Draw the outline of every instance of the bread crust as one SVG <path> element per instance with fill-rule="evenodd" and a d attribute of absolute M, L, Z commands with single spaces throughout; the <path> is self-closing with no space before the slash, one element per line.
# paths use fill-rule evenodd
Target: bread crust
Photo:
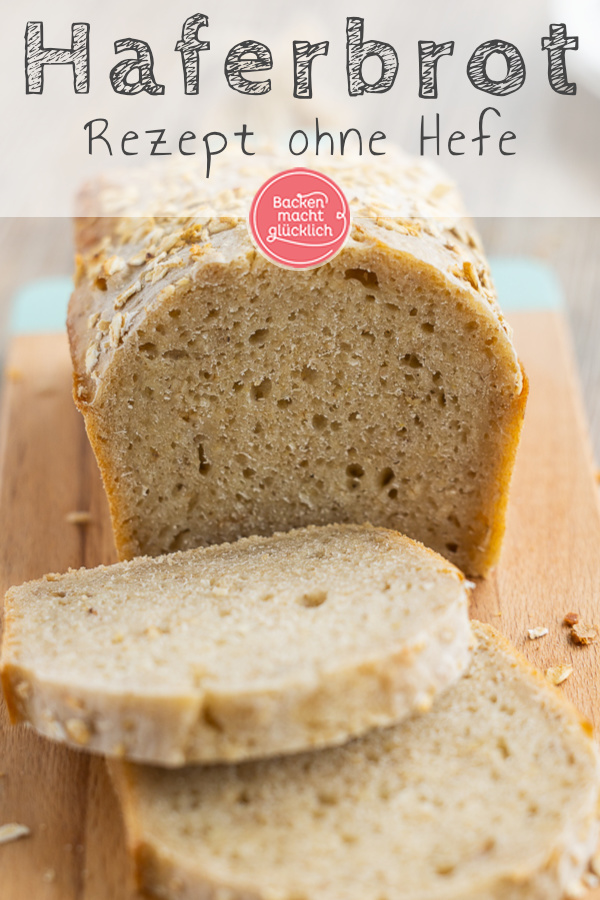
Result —
<path fill-rule="evenodd" d="M 591 739 L 590 725 L 564 697 L 492 627 L 473 622 L 477 642 L 486 644 L 503 657 L 518 677 L 534 687 L 540 702 L 546 705 L 550 714 L 558 717 L 566 734 L 586 762 L 587 794 L 582 788 L 580 805 L 572 804 L 551 847 L 526 863 L 518 863 L 512 871 L 500 870 L 483 874 L 468 888 L 462 883 L 457 894 L 451 885 L 426 894 L 418 893 L 418 900 L 426 896 L 428 900 L 562 900 L 566 891 L 576 888 L 596 848 L 600 829 L 598 819 L 598 792 L 600 784 L 600 769 L 598 752 Z M 151 896 L 177 900 L 206 900 L 224 896 L 229 900 L 271 900 L 281 895 L 270 890 L 268 875 L 262 887 L 224 876 L 221 870 L 212 871 L 196 861 L 154 840 L 148 831 L 143 817 L 135 766 L 111 761 L 109 768 L 122 805 L 129 847 L 134 859 L 139 887 Z M 317 900 L 316 895 L 300 892 L 304 900 Z M 402 893 L 406 900 L 417 900 L 417 894 Z"/>

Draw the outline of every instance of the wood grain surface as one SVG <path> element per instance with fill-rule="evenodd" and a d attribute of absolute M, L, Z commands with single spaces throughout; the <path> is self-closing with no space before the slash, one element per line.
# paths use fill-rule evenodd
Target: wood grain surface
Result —
<path fill-rule="evenodd" d="M 600 514 L 591 453 L 566 327 L 559 313 L 523 313 L 512 317 L 516 342 L 530 379 L 531 393 L 510 503 L 507 534 L 500 565 L 489 579 L 478 584 L 473 598 L 473 614 L 501 629 L 540 668 L 570 662 L 573 676 L 561 688 L 600 729 L 599 645 L 575 648 L 561 622 L 566 612 L 577 611 L 584 620 L 597 621 L 600 584 Z M 4 519 L 0 540 L 0 590 L 50 571 L 62 571 L 71 566 L 90 566 L 115 560 L 106 504 L 96 467 L 70 393 L 71 373 L 65 337 L 58 335 L 17 337 L 10 347 L 0 440 L 0 507 Z M 3 704 L 0 713 L 0 824 L 11 821 L 28 825 L 32 835 L 0 847 L 0 896 L 4 900 L 132 900 L 136 896 L 125 850 L 122 821 L 102 760 L 44 740 L 25 727 L 10 727 Z M 72 511 L 90 511 L 92 520 L 87 526 L 69 524 L 66 517 Z M 550 635 L 533 642 L 527 638 L 528 627 L 547 626 Z M 600 890 L 589 893 L 589 900 L 600 900 Z"/>

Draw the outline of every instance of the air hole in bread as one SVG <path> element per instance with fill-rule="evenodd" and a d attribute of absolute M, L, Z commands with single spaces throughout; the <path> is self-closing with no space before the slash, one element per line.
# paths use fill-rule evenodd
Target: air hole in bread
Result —
<path fill-rule="evenodd" d="M 497 747 L 503 759 L 509 758 L 511 754 L 510 750 L 504 737 L 499 737 L 497 741 Z"/>
<path fill-rule="evenodd" d="M 205 453 L 204 446 L 201 442 L 198 446 L 199 470 L 201 474 L 206 475 L 210 471 L 211 465 Z"/>
<path fill-rule="evenodd" d="M 301 372 L 301 377 L 303 381 L 313 385 L 318 379 L 318 371 L 310 366 L 305 365 Z"/>
<path fill-rule="evenodd" d="M 264 399 L 269 396 L 271 392 L 272 386 L 271 380 L 269 378 L 265 378 L 257 385 L 253 385 L 251 393 L 254 400 L 259 400 Z"/>
<path fill-rule="evenodd" d="M 256 344 L 263 345 L 269 332 L 269 328 L 261 328 L 263 329 L 258 329 L 250 335 L 249 340 L 248 338 L 250 344 Z"/>
<path fill-rule="evenodd" d="M 314 608 L 323 605 L 327 599 L 327 591 L 323 589 L 314 589 L 304 593 L 299 599 L 299 603 L 306 608 Z"/>
<path fill-rule="evenodd" d="M 349 464 L 346 468 L 346 474 L 350 477 L 359 479 L 363 477 L 365 473 L 364 468 L 360 464 L 355 463 Z"/>
<path fill-rule="evenodd" d="M 362 268 L 352 268 L 345 271 L 345 280 L 357 280 L 365 286 L 373 287 L 377 287 L 379 283 L 377 275 L 373 272 Z"/>
<path fill-rule="evenodd" d="M 337 794 L 332 790 L 322 790 L 318 792 L 317 798 L 319 803 L 325 806 L 335 806 L 339 802 L 339 798 Z"/>
<path fill-rule="evenodd" d="M 209 706 L 205 706 L 202 711 L 202 718 L 205 724 L 216 731 L 222 732 L 223 730 L 221 723 L 217 720 Z"/>
<path fill-rule="evenodd" d="M 313 427 L 317 430 L 323 430 L 327 425 L 328 420 L 326 416 L 319 414 L 315 414 L 312 419 L 312 423 Z"/>
<path fill-rule="evenodd" d="M 147 357 L 151 359 L 155 359 L 158 353 L 158 351 L 155 343 L 150 342 L 146 342 L 139 347 L 140 352 L 147 356 Z"/>
<path fill-rule="evenodd" d="M 447 549 L 450 553 L 456 553 L 458 549 L 458 545 L 454 542 L 449 542 L 445 544 Z"/>
<path fill-rule="evenodd" d="M 436 873 L 441 876 L 446 877 L 452 875 L 455 869 L 454 865 L 447 863 L 439 863 L 436 867 Z"/>
<path fill-rule="evenodd" d="M 170 551 L 174 552 L 188 548 L 188 544 L 187 537 L 190 533 L 190 529 L 184 529 L 175 536 L 170 543 Z"/>
<path fill-rule="evenodd" d="M 380 474 L 380 480 L 379 478 L 380 487 L 383 488 L 393 481 L 395 475 L 394 471 L 389 467 L 385 467 Z"/>

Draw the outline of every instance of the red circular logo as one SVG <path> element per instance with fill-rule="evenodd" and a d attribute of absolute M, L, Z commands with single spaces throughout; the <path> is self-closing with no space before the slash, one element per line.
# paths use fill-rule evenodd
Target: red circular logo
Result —
<path fill-rule="evenodd" d="M 321 173 L 304 168 L 296 168 L 279 173 L 265 182 L 254 197 L 250 211 L 249 224 L 251 234 L 260 251 L 270 260 L 281 266 L 297 269 L 305 269 L 320 265 L 332 258 L 343 246 L 350 228 L 350 208 L 342 191 L 331 179 Z"/>

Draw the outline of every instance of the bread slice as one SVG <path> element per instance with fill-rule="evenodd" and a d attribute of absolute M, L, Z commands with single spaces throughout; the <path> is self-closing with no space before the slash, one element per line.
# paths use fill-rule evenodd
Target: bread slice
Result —
<path fill-rule="evenodd" d="M 1 679 L 14 721 L 28 721 L 44 735 L 95 751 L 168 765 L 194 761 L 235 760 L 339 743 L 370 728 L 397 721 L 416 709 L 427 710 L 435 694 L 456 679 L 468 665 L 470 636 L 464 580 L 460 572 L 436 554 L 396 533 L 367 526 L 332 526 L 241 540 L 237 543 L 54 576 L 13 589 L 7 593 Z"/>
<path fill-rule="evenodd" d="M 222 164 L 207 183 L 203 172 L 187 166 L 181 177 L 127 174 L 125 183 L 101 183 L 86 189 L 77 231 L 79 258 L 68 320 L 77 400 L 108 492 L 119 557 L 152 555 L 314 524 L 367 521 L 397 530 L 432 547 L 471 575 L 485 574 L 497 559 L 503 532 L 507 493 L 525 405 L 526 387 L 509 329 L 501 314 L 480 243 L 451 184 L 424 163 L 390 153 L 382 161 L 313 163 L 337 181 L 350 202 L 354 222 L 345 248 L 329 263 L 308 271 L 285 270 L 258 254 L 247 231 L 246 216 L 255 190 L 271 173 L 289 167 L 289 160 L 259 156 L 241 166 Z"/>
<path fill-rule="evenodd" d="M 315 753 L 238 765 L 187 768 L 175 771 L 117 763 L 111 764 L 141 885 L 150 895 L 171 900 L 221 897 L 230 900 L 461 900 L 558 900 L 586 868 L 598 838 L 597 809 L 600 772 L 588 724 L 490 628 L 475 624 L 477 643 L 468 674 L 437 699 L 431 712 L 390 729 L 376 731 L 345 746 Z"/>

